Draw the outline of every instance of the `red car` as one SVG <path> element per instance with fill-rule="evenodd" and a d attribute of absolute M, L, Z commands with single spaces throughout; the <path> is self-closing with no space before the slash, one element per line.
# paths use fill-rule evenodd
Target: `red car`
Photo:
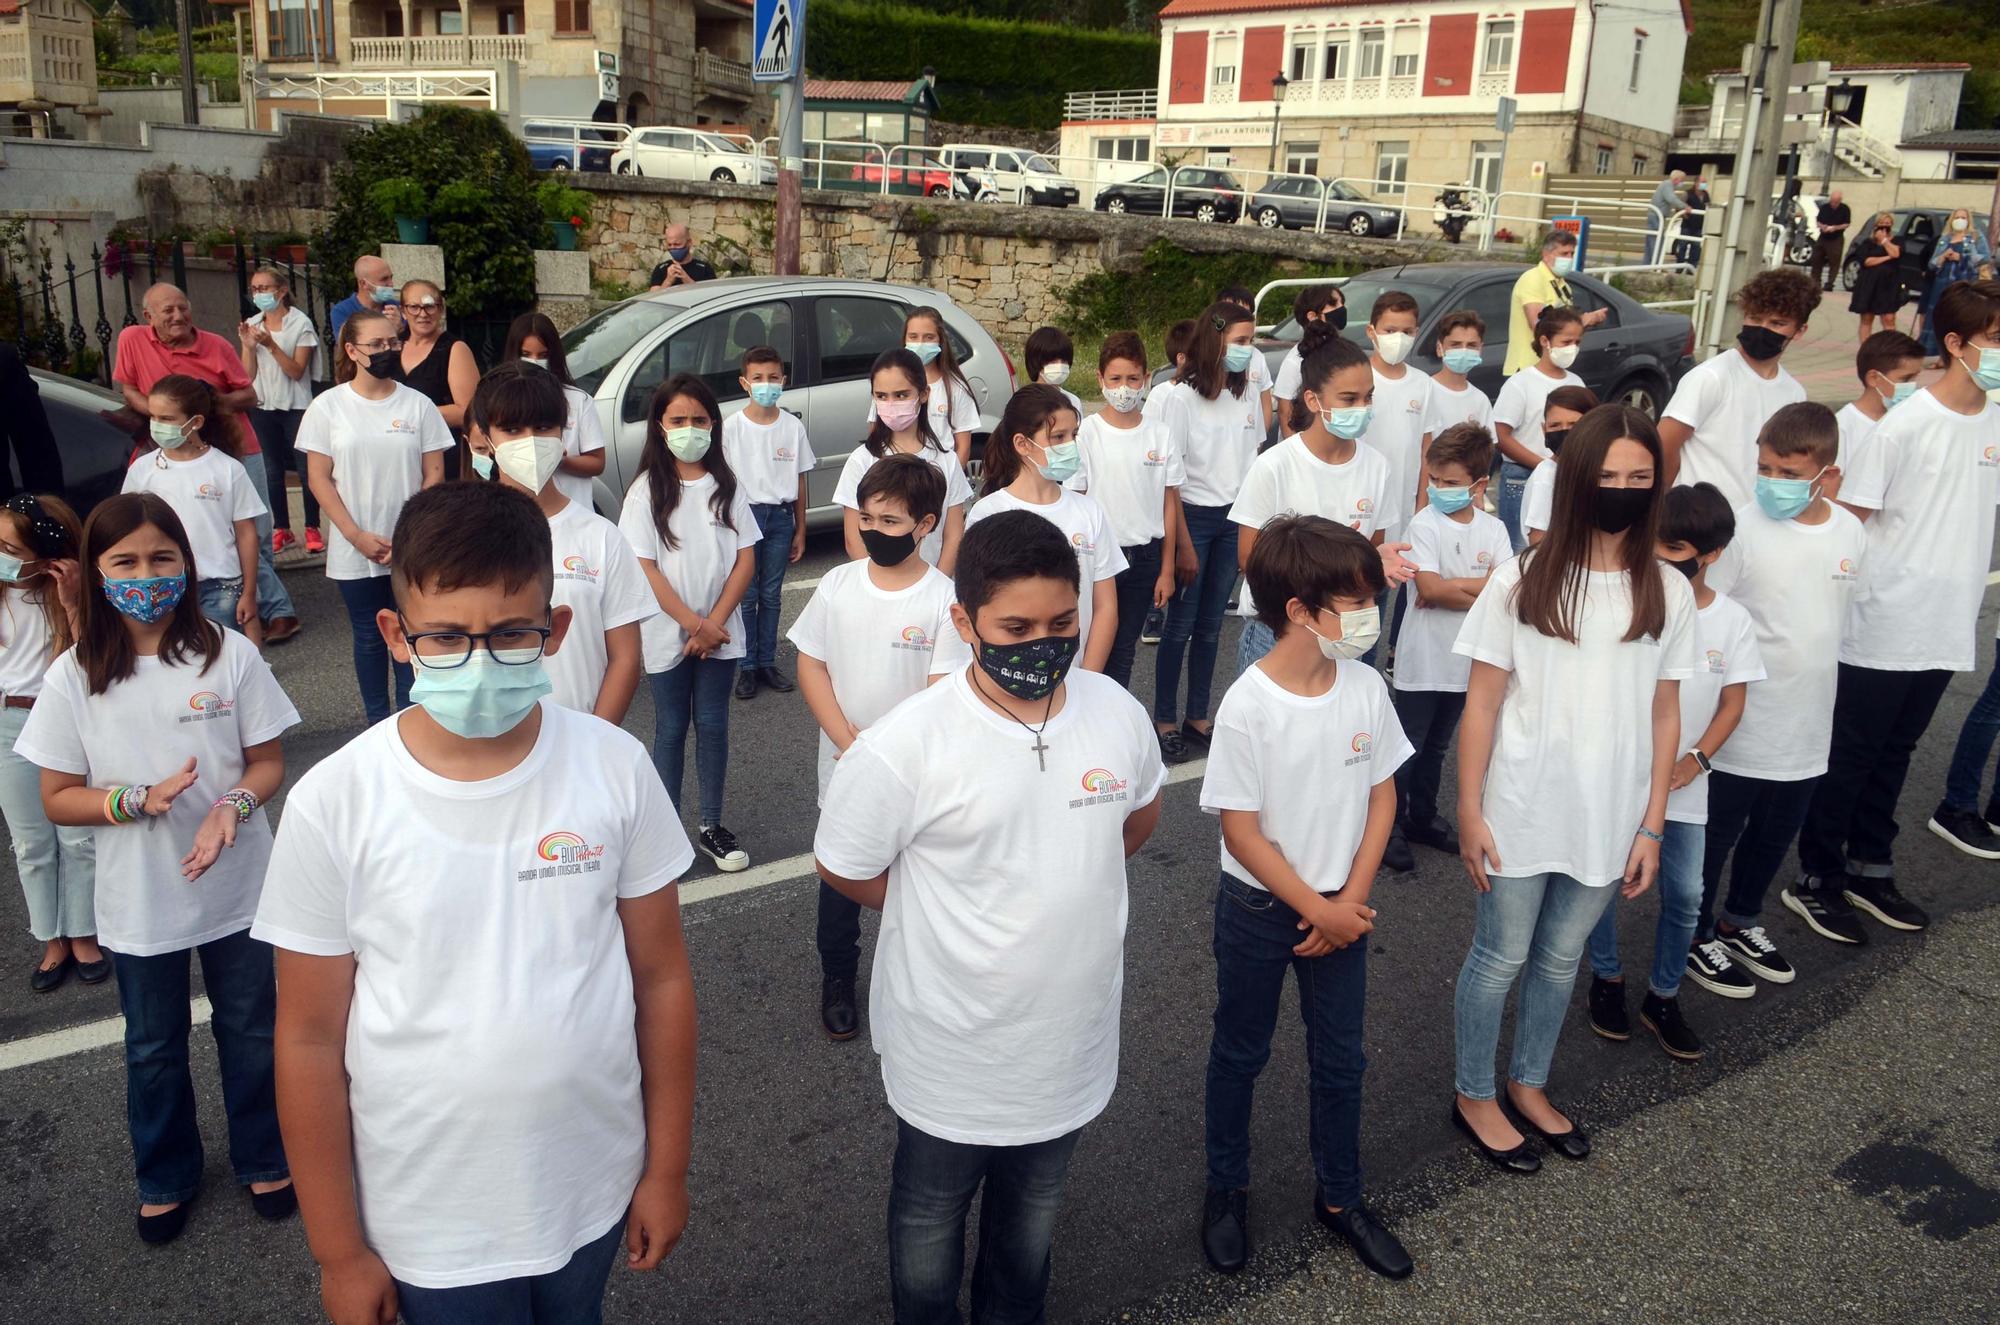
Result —
<path fill-rule="evenodd" d="M 888 192 L 908 194 L 919 192 L 926 196 L 949 196 L 952 190 L 952 173 L 943 163 L 931 158 L 899 157 L 887 166 Z M 855 166 L 852 178 L 879 191 L 882 187 L 885 167 L 879 163 L 867 163 Z"/>

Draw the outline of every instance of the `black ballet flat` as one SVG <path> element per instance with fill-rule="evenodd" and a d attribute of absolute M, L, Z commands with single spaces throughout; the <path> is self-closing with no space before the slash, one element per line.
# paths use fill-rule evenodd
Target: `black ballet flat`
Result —
<path fill-rule="evenodd" d="M 1541 1138 L 1552 1151 L 1572 1161 L 1583 1161 L 1592 1152 L 1589 1136 L 1572 1120 L 1568 1130 L 1556 1134 L 1546 1131 L 1523 1113 L 1508 1100 L 1509 1111 L 1520 1128 Z"/>
<path fill-rule="evenodd" d="M 155 1215 L 135 1214 L 136 1230 L 141 1241 L 150 1245 L 158 1245 L 170 1242 L 179 1237 L 188 1223 L 193 1202 L 192 1198 L 181 1202 L 171 1210 Z"/>
<path fill-rule="evenodd" d="M 1451 1108 L 1452 1123 L 1471 1140 L 1475 1147 L 1487 1160 L 1506 1171 L 1527 1175 L 1538 1173 L 1542 1163 L 1526 1141 L 1508 1149 L 1495 1148 L 1483 1141 L 1461 1111 L 1454 1098 Z"/>

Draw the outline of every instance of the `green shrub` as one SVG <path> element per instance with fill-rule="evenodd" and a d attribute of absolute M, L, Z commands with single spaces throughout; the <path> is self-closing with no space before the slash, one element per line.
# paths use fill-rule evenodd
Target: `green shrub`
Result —
<path fill-rule="evenodd" d="M 535 186 L 534 196 L 544 218 L 552 222 L 575 222 L 579 228 L 588 223 L 595 203 L 593 194 L 566 185 L 557 179 L 551 178 L 543 180 Z"/>
<path fill-rule="evenodd" d="M 1184 251 L 1162 238 L 1147 248 L 1137 272 L 1107 271 L 1091 274 L 1058 291 L 1067 311 L 1060 320 L 1067 329 L 1082 336 L 1122 329 L 1154 330 L 1197 314 L 1213 300 L 1217 288 L 1238 283 L 1255 291 L 1272 279 L 1349 276 L 1363 269 L 1360 265 L 1312 263 L 1254 253 L 1197 254 Z M 1258 314 L 1260 321 L 1278 321 L 1290 303 L 1290 292 L 1267 299 Z"/>
<path fill-rule="evenodd" d="M 421 183 L 413 178 L 398 176 L 379 180 L 369 187 L 367 194 L 368 201 L 385 221 L 393 222 L 396 217 L 422 218 L 428 215 L 429 199 Z"/>

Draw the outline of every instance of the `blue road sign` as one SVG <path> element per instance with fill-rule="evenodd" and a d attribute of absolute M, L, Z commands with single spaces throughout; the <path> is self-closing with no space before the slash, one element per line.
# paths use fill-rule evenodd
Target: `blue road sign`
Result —
<path fill-rule="evenodd" d="M 783 82 L 791 80 L 798 72 L 805 5 L 804 0 L 755 0 L 753 14 L 753 44 L 755 55 L 752 64 L 752 80 L 760 82 Z"/>

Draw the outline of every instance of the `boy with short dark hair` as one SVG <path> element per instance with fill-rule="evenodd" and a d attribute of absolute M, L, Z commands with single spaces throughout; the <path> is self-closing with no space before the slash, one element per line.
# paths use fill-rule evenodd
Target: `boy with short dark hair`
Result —
<path fill-rule="evenodd" d="M 1704 1053 L 1700 1040 L 1681 1016 L 1677 996 L 1701 919 L 1709 776 L 1713 761 L 1738 727 L 1751 684 L 1766 677 L 1750 612 L 1706 583 L 1709 570 L 1733 540 L 1736 522 L 1725 497 L 1712 485 L 1701 483 L 1669 489 L 1663 500 L 1656 552 L 1659 559 L 1688 577 L 1695 599 L 1694 641 L 1695 671 L 1679 685 L 1681 755 L 1673 767 L 1657 876 L 1660 913 L 1656 929 L 1652 969 L 1640 1019 L 1668 1055 L 1681 1061 L 1696 1061 Z M 1593 973 L 1590 997 L 1591 1026 L 1599 1035 L 1618 1042 L 1629 1038 L 1614 898 L 1603 912 L 1587 944 Z"/>
<path fill-rule="evenodd" d="M 753 698 L 759 686 L 783 693 L 795 686 L 775 665 L 784 577 L 788 566 L 803 557 L 806 530 L 807 478 L 818 462 L 800 417 L 777 406 L 786 384 L 785 364 L 777 349 L 762 344 L 744 352 L 739 383 L 750 398 L 742 410 L 722 421 L 721 440 L 725 457 L 747 499 L 761 536 L 756 546 L 754 575 L 741 603 L 744 652 L 736 675 L 735 694 L 740 701 Z"/>
<path fill-rule="evenodd" d="M 1394 771 L 1411 755 L 1382 677 L 1358 660 L 1368 645 L 1347 637 L 1348 625 L 1370 612 L 1386 581 L 1378 550 L 1363 535 L 1319 516 L 1282 516 L 1264 525 L 1244 570 L 1261 620 L 1277 636 L 1271 650 L 1238 677 L 1218 709 L 1200 805 L 1221 820 L 1221 873 L 1214 910 L 1217 999 L 1206 1081 L 1206 1190 L 1202 1218 L 1203 1251 L 1214 1269 L 1235 1274 L 1248 1262 L 1249 1118 L 1255 1082 L 1269 1056 L 1285 974 L 1296 972 L 1311 1060 L 1310 1144 L 1316 1181 L 1314 1216 L 1349 1244 L 1367 1267 L 1392 1279 L 1408 1276 L 1413 1265 L 1402 1246 L 1363 1205 L 1359 1153 L 1367 935 L 1376 917 L 1368 899 L 1395 813 Z"/>
<path fill-rule="evenodd" d="M 1891 849 L 1898 828 L 1895 811 L 1911 758 L 1953 674 L 1975 667 L 1977 623 L 1986 588 L 2000 485 L 2000 412 L 1987 395 L 2000 387 L 2000 280 L 1955 283 L 1938 298 L 1931 320 L 1948 365 L 1943 376 L 1884 418 L 1842 488 L 1841 501 L 1866 517 L 1867 555 L 1840 647 L 1832 751 L 1800 836 L 1801 884 L 1783 898 L 1818 934 L 1838 942 L 1861 943 L 1866 937 L 1854 910 L 1900 932 L 1923 930 L 1929 917 L 1895 885 Z M 1997 848 L 1978 833 L 1985 825 L 1948 801 L 1934 815 L 1953 844 Z"/>
<path fill-rule="evenodd" d="M 277 1099 L 287 1149 L 327 1311 L 336 1320 L 458 1321 L 513 1301 L 547 1322 L 596 1319 L 622 1228 L 631 1269 L 654 1269 L 686 1226 L 695 1047 L 694 1004 L 675 885 L 693 854 L 644 747 L 619 728 L 549 702 L 540 657 L 561 647 L 571 613 L 552 604 L 550 524 L 526 496 L 494 483 L 457 483 L 422 491 L 405 506 L 392 534 L 394 607 L 377 622 L 394 656 L 417 664 L 412 707 L 378 724 L 309 771 L 289 794 L 253 933 L 278 948 Z"/>
<path fill-rule="evenodd" d="M 814 841 L 819 875 L 835 890 L 883 914 L 870 990 L 870 1019 L 887 1098 L 899 1121 L 888 1218 L 893 1315 L 904 1322 L 954 1320 L 961 1286 L 966 1213 L 982 1185 L 980 1255 L 971 1285 L 973 1318 L 1041 1319 L 1062 1182 L 1082 1128 L 1107 1105 L 1115 1085 L 1127 896 L 1125 863 L 1156 826 L 1165 771 L 1148 711 L 1108 677 L 1071 668 L 1080 651 L 1076 552 L 1055 525 L 1030 511 L 1006 511 L 967 529 L 955 566 L 954 624 L 975 662 L 905 701 L 863 734 L 835 766 Z"/>
<path fill-rule="evenodd" d="M 824 576 L 788 635 L 799 651 L 799 685 L 821 730 L 817 771 L 818 803 L 823 805 L 837 761 L 870 726 L 906 698 L 961 667 L 971 657 L 951 621 L 952 581 L 917 555 L 919 544 L 941 519 L 947 491 L 942 472 L 919 456 L 900 454 L 879 459 L 864 475 L 857 489 L 860 537 L 868 556 L 836 567 Z M 836 1042 L 852 1038 L 859 1028 L 854 993 L 859 961 L 859 904 L 820 883 L 816 939 L 822 969 L 821 1016 L 824 1031 Z"/>
<path fill-rule="evenodd" d="M 1384 458 L 1390 467 L 1391 497 L 1400 516 L 1382 532 L 1389 543 L 1399 542 L 1410 515 L 1415 511 L 1420 480 L 1425 423 L 1431 403 L 1432 379 L 1405 362 L 1415 345 L 1419 313 L 1418 301 L 1404 291 L 1390 290 L 1378 296 L 1372 308 L 1367 329 L 1375 385 L 1371 419 L 1361 441 Z"/>
<path fill-rule="evenodd" d="M 1856 374 L 1863 387 L 1858 397 L 1835 413 L 1840 432 L 1840 454 L 1837 462 L 1843 473 L 1853 471 L 1870 439 L 1888 411 L 1917 391 L 1917 379 L 1924 367 L 1924 350 L 1918 341 L 1904 333 L 1887 329 L 1870 335 L 1861 345 L 1856 357 Z"/>
<path fill-rule="evenodd" d="M 1492 405 L 1485 393 L 1470 383 L 1467 376 L 1483 362 L 1485 323 L 1477 312 L 1468 308 L 1446 313 L 1438 322 L 1435 348 L 1441 360 L 1440 370 L 1430 378 L 1431 388 L 1423 426 L 1426 448 L 1447 429 L 1457 424 L 1470 424 L 1491 433 L 1493 428 Z"/>

